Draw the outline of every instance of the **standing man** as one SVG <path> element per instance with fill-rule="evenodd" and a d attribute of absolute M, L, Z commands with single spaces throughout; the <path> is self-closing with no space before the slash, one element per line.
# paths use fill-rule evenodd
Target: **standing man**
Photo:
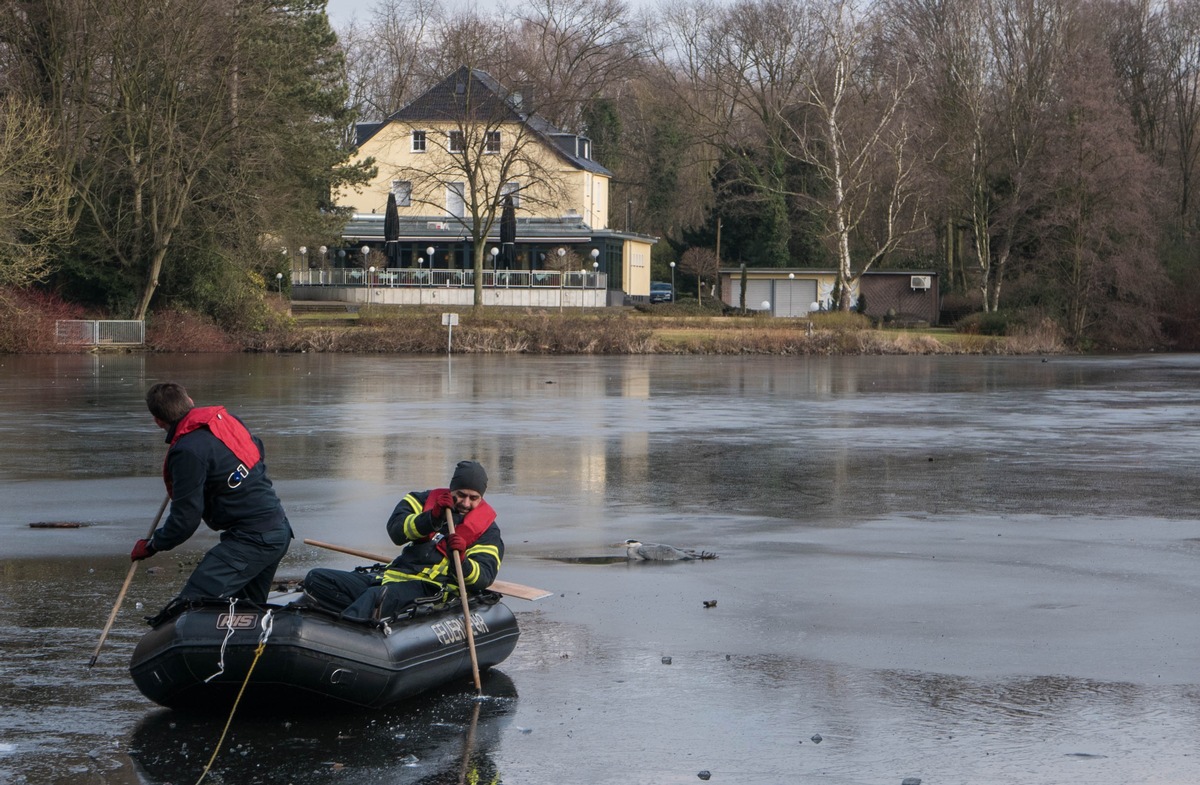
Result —
<path fill-rule="evenodd" d="M 387 532 L 394 543 L 403 547 L 399 555 L 383 570 L 364 568 L 348 571 L 319 568 L 309 571 L 303 583 L 307 596 L 320 607 L 340 612 L 343 618 L 355 621 L 374 621 L 390 618 L 419 600 L 446 602 L 458 594 L 458 586 L 451 551 L 459 551 L 466 589 L 476 592 L 486 589 L 495 580 L 505 551 L 494 509 L 483 499 L 488 480 L 485 470 L 477 461 L 460 461 L 447 488 L 408 493 L 398 504 L 387 522 Z M 450 536 L 444 515 L 448 509 L 454 514 L 455 533 Z"/>
<path fill-rule="evenodd" d="M 152 386 L 146 394 L 147 406 L 157 425 L 166 431 L 169 447 L 162 472 L 172 503 L 168 517 L 149 539 L 138 539 L 130 555 L 134 562 L 180 545 L 193 535 L 202 521 L 220 533 L 220 542 L 207 552 L 179 594 L 178 600 L 243 598 L 256 603 L 265 603 L 273 576 L 293 537 L 289 521 L 266 473 L 262 442 L 222 406 L 196 407 L 183 386 L 168 381 Z"/>

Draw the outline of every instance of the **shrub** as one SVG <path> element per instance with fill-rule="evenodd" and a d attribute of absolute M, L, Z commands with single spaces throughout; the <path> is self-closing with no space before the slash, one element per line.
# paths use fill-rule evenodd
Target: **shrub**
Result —
<path fill-rule="evenodd" d="M 238 342 L 223 330 L 209 317 L 182 310 L 167 309 L 150 313 L 146 323 L 146 347 L 152 351 L 165 352 L 225 352 L 236 351 L 242 348 Z"/>
<path fill-rule="evenodd" d="M 871 319 L 860 313 L 852 311 L 847 312 L 834 310 L 810 314 L 810 319 L 816 329 L 840 332 L 866 330 L 871 328 Z"/>
<path fill-rule="evenodd" d="M 84 310 L 79 306 L 65 302 L 56 295 L 36 289 L 22 289 L 8 287 L 0 290 L 0 353 L 61 353 L 78 352 L 81 348 L 74 345 L 59 345 L 56 340 L 56 321 L 62 319 L 79 319 L 88 318 Z"/>
<path fill-rule="evenodd" d="M 992 312 L 979 312 L 970 314 L 957 321 L 954 326 L 957 332 L 973 335 L 980 335 L 1003 336 L 1007 334 L 1009 327 L 1009 314 L 1002 311 L 994 311 Z"/>

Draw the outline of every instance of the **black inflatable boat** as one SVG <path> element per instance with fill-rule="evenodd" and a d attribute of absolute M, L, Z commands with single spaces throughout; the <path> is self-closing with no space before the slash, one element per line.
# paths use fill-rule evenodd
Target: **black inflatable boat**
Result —
<path fill-rule="evenodd" d="M 129 668 L 136 686 L 149 700 L 174 709 L 228 710 L 245 683 L 243 702 L 257 708 L 325 702 L 374 708 L 382 707 L 455 680 L 471 685 L 472 669 L 460 603 L 423 609 L 409 618 L 375 626 L 343 621 L 326 612 L 297 604 L 255 605 L 242 601 L 231 607 L 229 603 L 193 604 L 156 625 L 136 646 Z M 471 601 L 472 629 L 479 667 L 484 670 L 505 660 L 514 649 L 520 633 L 515 617 L 496 594 L 486 594 Z M 246 675 L 253 662 L 253 672 L 247 682 Z"/>

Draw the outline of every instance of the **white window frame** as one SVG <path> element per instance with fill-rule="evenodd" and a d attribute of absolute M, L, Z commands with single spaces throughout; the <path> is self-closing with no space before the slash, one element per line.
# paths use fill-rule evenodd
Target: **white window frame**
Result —
<path fill-rule="evenodd" d="M 464 151 L 465 147 L 465 134 L 459 130 L 452 130 L 447 133 L 448 140 L 447 143 L 447 150 L 451 153 L 460 153 Z"/>
<path fill-rule="evenodd" d="M 426 152 L 427 146 L 427 132 L 423 130 L 413 129 L 411 137 L 411 151 L 415 153 L 422 153 Z"/>
<path fill-rule="evenodd" d="M 446 206 L 447 212 L 450 216 L 460 218 L 464 217 L 466 212 L 465 189 L 465 182 L 449 182 L 446 188 Z"/>
<path fill-rule="evenodd" d="M 395 195 L 396 201 L 398 207 L 408 207 L 412 205 L 412 182 L 403 180 L 392 180 L 391 185 L 391 192 Z"/>
<path fill-rule="evenodd" d="M 486 131 L 485 140 L 485 154 L 499 154 L 501 151 L 501 132 L 498 130 Z"/>
<path fill-rule="evenodd" d="M 501 204 L 503 204 L 504 197 L 511 194 L 514 208 L 520 208 L 520 195 L 521 187 L 519 181 L 508 181 L 501 185 L 500 192 Z"/>

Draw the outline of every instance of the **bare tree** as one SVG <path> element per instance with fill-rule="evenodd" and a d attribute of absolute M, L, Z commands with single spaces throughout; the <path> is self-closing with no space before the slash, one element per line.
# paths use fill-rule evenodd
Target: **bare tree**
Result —
<path fill-rule="evenodd" d="M 11 99 L 0 105 L 0 286 L 23 286 L 43 279 L 50 269 L 50 259 L 54 248 L 66 239 L 71 227 L 68 210 L 70 191 L 64 169 L 58 157 L 58 143 L 46 118 L 31 105 L 21 100 Z"/>
<path fill-rule="evenodd" d="M 990 220 L 989 165 L 993 141 L 986 110 L 989 85 L 988 74 L 989 51 L 981 0 L 890 0 L 884 5 L 886 46 L 904 56 L 916 79 L 911 96 L 914 108 L 926 121 L 930 131 L 921 154 L 932 210 L 940 212 L 939 227 L 945 247 L 948 285 L 965 290 L 979 280 L 986 284 L 990 271 Z M 968 281 L 970 262 L 963 251 L 966 246 L 975 249 L 975 271 Z M 974 242 L 962 242 L 959 227 L 964 227 Z"/>
<path fill-rule="evenodd" d="M 1200 173 L 1200 1 L 1186 0 L 1168 5 L 1166 24 L 1170 98 L 1168 121 L 1174 148 L 1178 182 L 1178 214 L 1184 230 L 1192 229 L 1195 223 L 1196 181 Z"/>
<path fill-rule="evenodd" d="M 1129 115 L 1118 105 L 1106 55 L 1086 39 L 1068 58 L 1054 122 L 1048 128 L 1048 156 L 1040 172 L 1042 201 L 1030 228 L 1037 239 L 1037 255 L 1052 282 L 1050 301 L 1060 301 L 1068 336 L 1077 344 L 1090 334 L 1124 334 L 1125 341 L 1136 335 L 1138 345 L 1157 338 L 1154 322 L 1144 316 L 1155 311 L 1166 280 L 1154 254 L 1156 209 L 1160 202 L 1152 174 L 1155 168 L 1137 149 L 1135 134 Z"/>
<path fill-rule="evenodd" d="M 589 102 L 601 96 L 618 94 L 625 83 L 639 72 L 644 50 L 640 30 L 623 0 L 536 0 L 518 6 L 511 44 L 509 72 L 495 75 L 514 85 L 529 84 L 535 91 L 534 107 L 539 114 L 560 128 L 582 131 L 581 109 Z"/>
<path fill-rule="evenodd" d="M 989 214 L 974 216 L 977 253 L 988 265 L 989 276 L 981 282 L 984 300 L 990 310 L 999 309 L 1003 290 L 1005 270 L 1013 251 L 1015 242 L 1037 201 L 1030 187 L 1036 183 L 1046 141 L 1047 125 L 1052 121 L 1057 80 L 1062 71 L 1060 54 L 1067 50 L 1067 37 L 1074 20 L 1074 0 L 984 0 L 994 89 L 989 92 L 989 121 L 1000 131 L 987 172 L 990 182 L 1004 183 L 1002 188 L 990 187 L 988 201 L 977 200 L 977 204 L 988 206 Z"/>
<path fill-rule="evenodd" d="M 432 0 L 380 0 L 372 9 L 369 20 L 361 26 L 355 25 L 340 35 L 342 50 L 345 54 L 347 78 L 351 89 L 351 102 L 364 120 L 380 121 L 402 107 L 434 83 L 443 72 L 432 71 L 432 62 L 439 47 L 434 37 L 442 22 L 442 7 Z"/>
<path fill-rule="evenodd" d="M 915 169 L 914 124 L 904 111 L 915 78 L 904 62 L 894 55 L 873 56 L 872 45 L 879 33 L 878 20 L 851 0 L 838 0 L 812 9 L 810 44 L 799 53 L 797 65 L 805 76 L 804 93 L 796 105 L 780 114 L 787 151 L 818 171 L 826 190 L 801 195 L 822 218 L 837 258 L 839 309 L 848 310 L 852 307 L 851 291 L 858 278 L 920 228 L 921 191 Z"/>
<path fill-rule="evenodd" d="M 680 258 L 679 267 L 684 271 L 697 277 L 697 284 L 698 302 L 702 300 L 702 289 L 706 282 L 713 286 L 719 279 L 719 259 L 714 251 L 707 248 L 693 247 L 685 251 Z"/>
<path fill-rule="evenodd" d="M 545 255 L 544 264 L 547 269 L 563 272 L 578 271 L 584 269 L 587 264 L 582 256 L 572 249 L 565 246 L 560 246 Z"/>
<path fill-rule="evenodd" d="M 429 57 L 429 67 L 432 73 L 443 75 L 465 65 L 482 68 L 484 64 L 488 73 L 503 81 L 509 70 L 508 64 L 511 57 L 511 22 L 498 14 L 487 15 L 480 13 L 477 9 L 471 8 L 440 18 L 434 32 L 435 46 Z"/>
<path fill-rule="evenodd" d="M 1171 39 L 1179 43 L 1183 38 L 1170 35 L 1166 8 L 1153 0 L 1112 0 L 1096 7 L 1094 11 L 1107 25 L 1107 40 L 1111 62 L 1117 78 L 1116 92 L 1128 109 L 1133 120 L 1140 148 L 1162 166 L 1166 160 L 1169 138 L 1170 75 L 1173 56 Z"/>

